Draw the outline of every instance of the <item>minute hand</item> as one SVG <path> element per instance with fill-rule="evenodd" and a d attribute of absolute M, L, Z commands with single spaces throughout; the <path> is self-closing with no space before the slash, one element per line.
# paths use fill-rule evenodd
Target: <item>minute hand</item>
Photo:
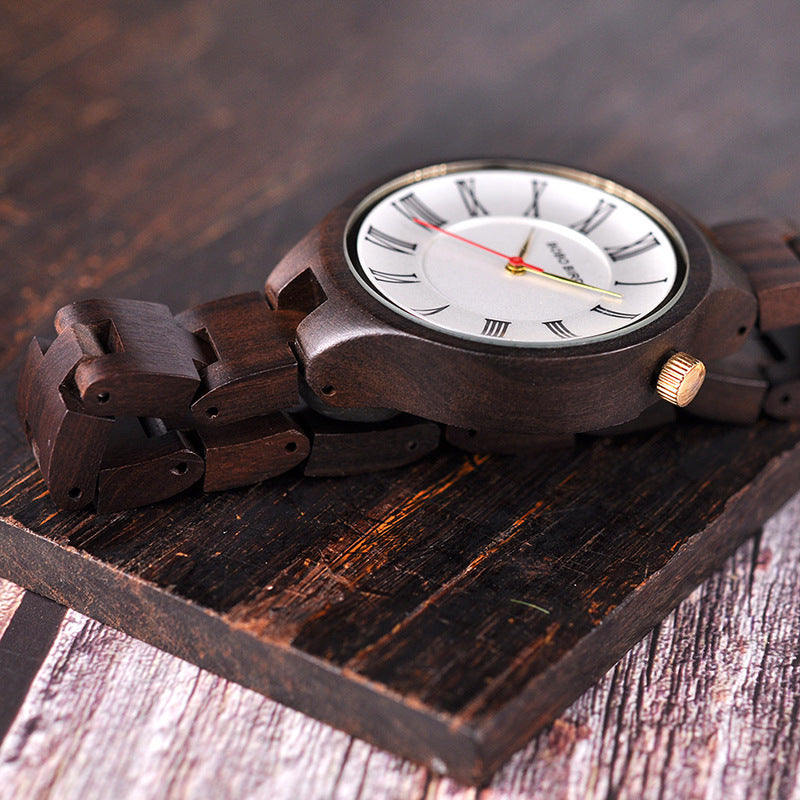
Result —
<path fill-rule="evenodd" d="M 531 270 L 529 266 L 523 262 L 516 263 L 510 258 L 511 263 L 533 273 L 535 275 L 578 287 L 597 292 L 616 298 L 622 299 L 623 295 L 614 291 L 572 280 L 561 276 L 546 272 L 538 268 Z"/>
<path fill-rule="evenodd" d="M 610 290 L 576 281 L 547 272 L 541 268 L 527 263 L 519 256 L 510 256 L 474 241 L 466 238 L 440 227 L 415 217 L 412 221 L 423 226 L 434 230 L 470 245 L 505 259 L 507 263 L 546 278 L 576 287 L 605 294 L 617 298 L 622 298 L 621 294 Z"/>

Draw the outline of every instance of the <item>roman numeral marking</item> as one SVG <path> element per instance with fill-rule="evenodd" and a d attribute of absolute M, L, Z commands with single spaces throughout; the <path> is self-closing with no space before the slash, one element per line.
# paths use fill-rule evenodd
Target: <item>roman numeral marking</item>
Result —
<path fill-rule="evenodd" d="M 370 225 L 366 235 L 365 240 L 389 250 L 403 254 L 412 255 L 416 249 L 417 245 L 416 243 L 407 242 L 398 238 L 385 233 Z"/>
<path fill-rule="evenodd" d="M 556 320 L 554 321 L 543 322 L 543 325 L 549 329 L 553 334 L 562 339 L 574 338 L 577 336 L 569 330 L 564 324 L 562 320 Z"/>
<path fill-rule="evenodd" d="M 601 198 L 597 205 L 589 216 L 572 224 L 570 227 L 580 233 L 587 235 L 597 228 L 601 224 L 606 220 L 616 207 L 615 205 Z"/>
<path fill-rule="evenodd" d="M 461 198 L 470 216 L 474 217 L 489 214 L 488 210 L 479 201 L 475 193 L 475 178 L 470 178 L 463 180 L 457 180 L 456 183 Z"/>
<path fill-rule="evenodd" d="M 632 314 L 609 309 L 601 305 L 597 305 L 590 310 L 612 317 L 623 319 L 633 319 L 639 315 L 635 313 Z"/>
<path fill-rule="evenodd" d="M 626 282 L 615 280 L 615 285 L 625 285 L 629 286 L 640 285 L 651 285 L 666 282 L 668 278 L 663 279 L 637 282 Z"/>
<path fill-rule="evenodd" d="M 431 316 L 436 314 L 450 307 L 449 304 L 443 306 L 426 309 L 412 309 L 417 313 L 423 316 Z"/>
<path fill-rule="evenodd" d="M 540 216 L 539 211 L 539 201 L 542 194 L 547 185 L 547 181 L 541 181 L 537 179 L 532 179 L 531 183 L 532 187 L 532 199 L 530 204 L 523 213 L 523 216 L 533 217 L 537 218 Z"/>
<path fill-rule="evenodd" d="M 660 243 L 651 231 L 644 236 L 630 244 L 618 247 L 606 247 L 605 251 L 614 262 L 637 256 L 659 245 Z"/>
<path fill-rule="evenodd" d="M 485 320 L 485 324 L 482 331 L 482 335 L 500 338 L 504 337 L 510 325 L 510 322 L 486 318 Z"/>
<path fill-rule="evenodd" d="M 394 284 L 405 284 L 418 283 L 421 281 L 415 273 L 406 273 L 402 274 L 398 273 L 393 273 L 370 269 L 369 271 L 374 275 L 376 281 Z"/>
<path fill-rule="evenodd" d="M 448 222 L 437 214 L 419 199 L 415 193 L 411 192 L 398 200 L 391 204 L 394 208 L 410 220 L 420 219 L 431 225 L 443 228 Z M 432 229 L 421 226 L 426 232 Z"/>

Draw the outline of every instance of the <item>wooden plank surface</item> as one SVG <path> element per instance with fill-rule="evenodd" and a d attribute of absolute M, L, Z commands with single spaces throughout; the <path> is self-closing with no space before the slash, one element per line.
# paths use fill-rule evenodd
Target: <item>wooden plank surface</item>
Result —
<path fill-rule="evenodd" d="M 19 605 L 25 592 L 20 587 L 4 579 L 0 578 L 0 640 Z"/>
<path fill-rule="evenodd" d="M 0 705 L 0 741 L 4 738 L 15 719 L 42 663 L 49 652 L 59 632 L 66 610 L 62 605 L 33 592 L 20 592 L 16 587 L 7 584 L 9 589 L 8 593 L 16 602 L 6 607 L 10 611 L 13 607 L 13 615 L 9 617 L 0 641 L 0 684 L 3 688 L 2 701 Z"/>
<path fill-rule="evenodd" d="M 0 447 L 5 459 L 21 447 L 21 436 L 10 416 L 13 374 L 30 331 L 46 334 L 53 311 L 65 301 L 99 292 L 165 300 L 178 309 L 215 296 L 258 288 L 268 267 L 343 194 L 376 175 L 425 160 L 486 153 L 546 157 L 609 172 L 669 195 L 709 222 L 750 215 L 797 215 L 800 54 L 793 41 L 800 15 L 794 2 L 659 3 L 653 6 L 621 0 L 592 8 L 576 2 L 535 4 L 409 3 L 376 12 L 359 2 L 340 9 L 308 2 L 289 15 L 254 2 L 222 6 L 193 2 L 127 8 L 110 2 L 6 4 L 0 22 L 0 248 L 4 313 L 0 319 L 3 416 Z M 666 622 L 644 660 L 629 655 L 611 674 L 601 739 L 585 738 L 569 713 L 501 773 L 487 797 L 593 790 L 597 796 L 669 796 L 671 787 L 693 796 L 791 796 L 798 769 L 792 730 L 798 696 L 790 653 L 797 637 L 794 620 L 771 597 L 792 598 L 796 581 L 790 568 L 781 577 L 766 569 L 770 581 L 725 594 L 718 578 L 682 608 L 690 611 L 671 635 Z M 255 755 L 224 785 L 267 797 L 281 782 L 320 796 L 449 796 L 463 791 L 445 780 L 411 777 L 424 774 L 355 743 L 336 756 L 336 734 L 309 723 L 324 734 L 298 735 L 294 770 L 271 768 Z M 112 777 L 117 787 L 131 779 L 153 797 L 164 793 L 149 776 L 168 774 L 170 796 L 188 796 L 200 756 L 177 768 L 175 751 L 160 748 Z M 3 745 L 1 794 L 35 784 L 42 765 L 20 744 L 17 724 Z M 51 776 L 66 768 L 62 748 L 80 747 L 79 725 L 59 712 L 49 727 L 22 716 L 39 742 L 52 727 Z M 92 787 L 128 750 L 131 740 L 106 742 L 80 780 Z M 41 782 L 32 797 L 69 796 L 77 779 Z M 657 696 L 640 681 L 641 666 L 664 665 Z M 791 562 L 792 517 L 771 550 Z M 726 580 L 748 582 L 748 554 L 739 555 Z M 743 627 L 720 643 L 716 637 L 734 620 Z M 88 646 L 89 660 L 109 658 L 103 646 Z M 214 750 L 219 763 L 238 751 L 229 745 Z M 65 709 L 73 705 L 71 693 L 53 690 Z M 196 702 L 213 694 L 201 686 Z M 561 772 L 544 774 L 554 760 Z"/>
<path fill-rule="evenodd" d="M 797 564 L 800 559 L 800 499 L 795 499 L 767 527 L 762 536 L 745 544 L 721 571 L 695 592 L 544 733 L 527 745 L 482 792 L 428 772 L 71 611 L 9 736 L 0 747 L 0 798 L 105 798 L 111 785 L 120 800 L 148 797 L 267 797 L 276 800 L 304 797 L 422 800 L 496 800 L 539 796 L 552 798 L 729 797 L 795 797 L 799 751 L 796 707 L 800 700 L 795 659 L 800 630 Z"/>
<path fill-rule="evenodd" d="M 41 502 L 42 480 L 25 459 L 11 472 L 11 492 L 0 491 L 4 514 L 0 572 L 33 590 L 381 746 L 466 782 L 484 783 L 508 757 L 590 685 L 793 493 L 800 468 L 800 425 L 765 423 L 746 428 L 685 422 L 680 426 L 548 453 L 546 459 L 475 457 L 448 451 L 403 470 L 324 481 L 289 476 L 247 490 L 210 497 L 199 492 L 151 507 L 110 516 L 60 512 Z"/>

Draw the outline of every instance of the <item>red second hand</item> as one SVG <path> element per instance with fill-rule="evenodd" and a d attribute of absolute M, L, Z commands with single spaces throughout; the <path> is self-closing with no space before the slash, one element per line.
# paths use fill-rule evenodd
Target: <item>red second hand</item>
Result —
<path fill-rule="evenodd" d="M 432 229 L 470 245 L 506 259 L 512 266 L 521 266 L 537 272 L 545 272 L 542 268 L 531 265 L 526 262 L 519 256 L 509 256 L 500 252 L 437 226 L 415 217 L 414 222 L 428 228 Z"/>

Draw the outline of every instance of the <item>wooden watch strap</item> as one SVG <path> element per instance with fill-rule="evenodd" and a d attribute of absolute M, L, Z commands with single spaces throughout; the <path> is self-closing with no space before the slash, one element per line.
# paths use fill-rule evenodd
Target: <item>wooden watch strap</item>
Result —
<path fill-rule="evenodd" d="M 202 481 L 204 490 L 213 491 L 255 483 L 301 466 L 308 475 L 345 475 L 408 464 L 438 447 L 442 431 L 437 423 L 400 413 L 378 423 L 337 422 L 306 407 L 298 393 L 302 378 L 292 344 L 303 312 L 272 309 L 261 294 L 250 293 L 213 301 L 174 316 L 163 304 L 126 300 L 91 300 L 63 307 L 55 317 L 56 340 L 34 339 L 27 352 L 17 394 L 17 412 L 54 501 L 63 508 L 78 509 L 94 503 L 99 511 L 120 510 L 164 499 Z M 714 420 L 751 423 L 764 414 L 779 418 L 800 418 L 800 250 L 796 232 L 782 223 L 751 221 L 720 226 L 711 231 L 721 251 L 743 267 L 759 300 L 759 325 L 740 352 L 709 366 L 706 382 L 688 410 Z M 476 452 L 514 452 L 569 445 L 573 437 L 523 437 L 511 432 L 480 432 L 448 427 L 444 436 L 451 445 Z"/>
<path fill-rule="evenodd" d="M 91 300 L 64 307 L 56 315 L 57 338 L 52 342 L 36 339 L 29 346 L 17 392 L 17 412 L 54 501 L 63 508 L 78 509 L 94 503 L 99 512 L 119 510 L 165 499 L 201 481 L 209 491 L 256 483 L 303 464 L 309 475 L 345 474 L 406 464 L 431 452 L 440 442 L 440 426 L 405 414 L 379 424 L 338 423 L 301 409 L 298 363 L 291 346 L 302 313 L 271 310 L 263 296 L 253 292 L 210 302 L 174 316 L 164 304 L 127 300 Z"/>
<path fill-rule="evenodd" d="M 759 311 L 758 326 L 762 334 L 800 324 L 800 259 L 798 253 L 799 233 L 785 221 L 754 219 L 715 226 L 711 231 L 718 248 L 735 262 L 740 265 L 747 275 L 757 299 Z"/>
<path fill-rule="evenodd" d="M 716 226 L 710 231 L 719 249 L 744 270 L 759 302 L 758 324 L 739 352 L 707 366 L 707 375 L 702 388 L 687 410 L 697 416 L 719 421 L 751 424 L 764 415 L 780 419 L 800 419 L 800 246 L 800 235 L 787 222 L 768 220 L 749 220 Z"/>

